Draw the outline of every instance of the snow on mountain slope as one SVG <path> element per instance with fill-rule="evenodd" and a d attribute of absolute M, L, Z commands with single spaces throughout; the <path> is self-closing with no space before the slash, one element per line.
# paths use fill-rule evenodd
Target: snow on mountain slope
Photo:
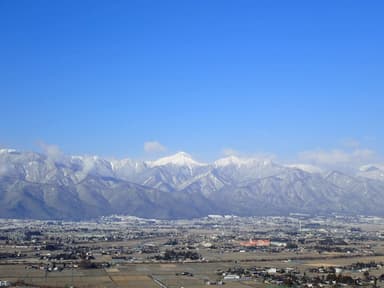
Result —
<path fill-rule="evenodd" d="M 269 159 L 249 158 L 240 158 L 233 156 L 217 160 L 213 165 L 217 174 L 218 175 L 223 178 L 226 179 L 232 183 L 238 183 L 250 181 L 261 178 L 276 175 L 291 169 L 284 166 L 276 163 Z"/>
<path fill-rule="evenodd" d="M 357 174 L 359 176 L 372 179 L 384 181 L 384 165 L 381 165 L 377 164 L 375 165 L 367 165 L 361 166 Z"/>
<path fill-rule="evenodd" d="M 149 167 L 163 166 L 167 165 L 184 166 L 191 168 L 191 169 L 198 166 L 204 166 L 205 164 L 195 161 L 188 153 L 182 152 L 181 152 L 176 153 L 176 154 L 158 159 L 158 160 L 148 162 Z"/>
<path fill-rule="evenodd" d="M 348 173 L 337 171 L 323 171 L 314 166 L 301 164 L 285 165 L 277 163 L 268 159 L 228 157 L 206 164 L 195 161 L 189 154 L 182 152 L 153 161 L 138 161 L 129 159 L 109 160 L 94 156 L 62 156 L 54 158 L 38 153 L 17 151 L 10 149 L 0 149 L 0 217 L 70 218 L 73 207 L 77 210 L 73 217 L 77 219 L 105 215 L 109 213 L 121 213 L 141 216 L 170 218 L 202 216 L 219 213 L 245 215 L 283 214 L 293 212 L 329 213 L 333 212 L 384 215 L 384 188 L 383 167 L 379 165 L 368 165 L 353 173 Z"/>

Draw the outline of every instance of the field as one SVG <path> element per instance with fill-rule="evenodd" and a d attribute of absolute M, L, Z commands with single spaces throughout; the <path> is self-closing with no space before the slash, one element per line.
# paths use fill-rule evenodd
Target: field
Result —
<path fill-rule="evenodd" d="M 339 277 L 337 281 L 362 281 L 363 286 L 371 285 L 375 281 L 377 287 L 384 287 L 384 253 L 383 224 L 352 219 L 353 223 L 344 226 L 345 219 L 320 220 L 325 223 L 303 231 L 297 231 L 297 218 L 275 218 L 268 219 L 249 218 L 218 219 L 207 219 L 177 222 L 155 221 L 145 220 L 120 223 L 62 223 L 46 225 L 40 222 L 31 222 L 27 228 L 25 224 L 13 229 L 14 221 L 4 228 L 2 235 L 7 239 L 0 243 L 0 280 L 7 280 L 15 286 L 46 287 L 105 287 L 152 288 L 156 287 L 169 288 L 193 288 L 224 284 L 227 288 L 266 287 L 284 286 L 291 281 L 296 281 L 298 287 L 305 287 L 306 282 L 323 280 L 323 287 L 331 287 L 332 281 L 326 278 Z M 240 242 L 250 238 L 271 239 L 285 245 L 271 245 L 267 247 L 242 247 Z M 300 219 L 305 224 L 320 223 L 319 219 Z M 341 279 L 339 274 L 335 275 L 335 267 L 342 271 L 342 275 L 350 277 Z M 167 251 L 173 251 L 167 256 L 180 258 L 166 258 Z M 234 274 L 236 279 L 225 278 Z M 24 237 L 31 234 L 36 237 Z"/>
<path fill-rule="evenodd" d="M 270 260 L 270 261 L 255 262 L 244 261 L 247 257 L 241 258 L 244 253 L 240 253 L 233 262 L 197 263 L 163 264 L 130 264 L 120 265 L 114 268 L 96 269 L 87 269 L 67 270 L 60 272 L 47 272 L 39 270 L 25 269 L 25 265 L 0 265 L 0 279 L 6 279 L 9 281 L 14 281 L 21 280 L 32 286 L 44 287 L 67 287 L 71 286 L 80 287 L 120 287 L 135 288 L 146 287 L 150 288 L 160 287 L 156 280 L 170 288 L 178 288 L 183 287 L 188 288 L 207 287 L 206 283 L 207 279 L 213 282 L 221 278 L 217 275 L 217 271 L 224 271 L 231 267 L 240 265 L 244 267 L 262 266 L 275 267 L 290 267 L 305 271 L 308 267 L 349 265 L 357 261 L 366 262 L 384 262 L 384 256 L 374 257 L 331 259 L 301 260 L 288 262 Z M 267 287 L 254 281 L 228 281 L 225 286 L 229 288 L 262 287 Z M 192 276 L 175 275 L 186 271 L 192 273 Z M 378 275 L 384 272 L 384 270 L 377 270 L 374 274 Z"/>

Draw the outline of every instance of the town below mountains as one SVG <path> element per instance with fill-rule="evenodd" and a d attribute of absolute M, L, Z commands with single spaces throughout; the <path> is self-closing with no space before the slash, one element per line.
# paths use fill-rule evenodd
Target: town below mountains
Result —
<path fill-rule="evenodd" d="M 367 165 L 348 173 L 334 170 L 326 170 L 308 165 L 287 165 L 276 163 L 271 160 L 230 156 L 208 164 L 197 162 L 189 154 L 182 152 L 153 161 L 136 161 L 131 159 L 109 160 L 94 156 L 82 156 L 48 155 L 32 152 L 22 152 L 11 149 L 0 149 L 0 218 L 63 219 L 79 220 L 114 214 L 129 215 L 146 218 L 173 219 L 201 217 L 214 214 L 245 216 L 286 215 L 293 213 L 303 213 L 313 215 L 341 214 L 350 215 L 373 215 L 384 216 L 384 168 L 371 165 Z"/>

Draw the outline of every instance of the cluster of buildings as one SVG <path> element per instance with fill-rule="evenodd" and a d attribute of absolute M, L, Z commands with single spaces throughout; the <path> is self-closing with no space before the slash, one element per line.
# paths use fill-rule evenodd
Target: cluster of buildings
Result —
<path fill-rule="evenodd" d="M 354 267 L 334 267 L 334 271 L 324 267 L 312 267 L 302 271 L 295 268 L 295 261 L 311 261 L 311 259 L 351 258 L 380 256 L 380 246 L 384 239 L 384 219 L 375 217 L 323 216 L 294 215 L 283 217 L 242 217 L 214 215 L 199 219 L 183 220 L 169 220 L 143 219 L 135 217 L 114 215 L 86 222 L 41 221 L 0 219 L 0 264 L 22 264 L 29 269 L 42 269 L 48 272 L 56 273 L 68 269 L 102 269 L 126 264 L 200 262 L 209 263 L 226 263 L 235 259 L 240 263 L 278 261 L 285 263 L 283 268 L 263 265 L 223 271 L 218 279 L 210 279 L 206 282 L 219 284 L 228 281 L 257 281 L 267 284 L 286 285 L 292 282 L 301 287 L 319 287 L 352 280 L 346 276 L 340 277 L 342 270 L 361 274 L 372 269 L 382 269 L 382 264 L 357 263 Z M 381 282 L 380 275 L 365 277 L 360 276 L 351 277 L 355 283 Z M 377 229 L 364 229 L 364 227 L 377 227 Z"/>

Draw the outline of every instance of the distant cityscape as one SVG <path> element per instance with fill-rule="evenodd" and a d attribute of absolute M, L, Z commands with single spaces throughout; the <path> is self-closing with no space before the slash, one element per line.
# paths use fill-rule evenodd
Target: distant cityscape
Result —
<path fill-rule="evenodd" d="M 79 222 L 0 219 L 0 285 L 7 287 L 195 287 L 226 285 L 224 287 L 272 287 L 271 285 L 287 287 L 337 287 L 341 286 L 356 287 L 384 287 L 384 218 L 363 216 L 343 216 L 339 215 L 311 217 L 299 213 L 284 217 L 243 217 L 212 215 L 203 218 L 187 220 L 159 220 L 117 215 L 102 217 L 94 221 Z"/>

